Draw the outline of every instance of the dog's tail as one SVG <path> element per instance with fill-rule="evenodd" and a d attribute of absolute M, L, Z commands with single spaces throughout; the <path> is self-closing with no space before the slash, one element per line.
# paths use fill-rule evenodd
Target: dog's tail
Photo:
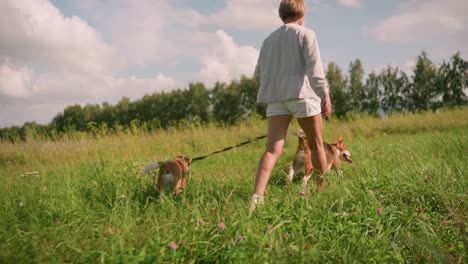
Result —
<path fill-rule="evenodd" d="M 156 169 L 160 167 L 160 164 L 157 162 L 153 162 L 155 163 L 148 164 L 145 168 L 142 173 L 142 175 L 144 175 L 148 173 L 152 170 Z"/>

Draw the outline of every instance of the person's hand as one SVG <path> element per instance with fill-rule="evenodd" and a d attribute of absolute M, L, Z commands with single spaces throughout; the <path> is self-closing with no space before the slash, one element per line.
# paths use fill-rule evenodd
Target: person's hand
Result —
<path fill-rule="evenodd" d="M 322 113 L 322 117 L 326 117 L 329 116 L 332 110 L 332 106 L 331 101 L 329 95 L 330 94 L 326 94 L 324 98 L 322 100 L 322 107 L 321 105 L 322 110 L 321 115 Z"/>

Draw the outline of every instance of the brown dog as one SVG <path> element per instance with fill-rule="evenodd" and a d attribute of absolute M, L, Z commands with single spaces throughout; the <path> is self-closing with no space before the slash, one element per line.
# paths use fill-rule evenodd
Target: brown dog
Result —
<path fill-rule="evenodd" d="M 157 180 L 157 187 L 160 194 L 163 195 L 165 191 L 168 186 L 174 186 L 174 190 L 176 195 L 180 193 L 185 185 L 188 177 L 188 172 L 192 159 L 182 156 L 178 156 L 171 161 L 165 162 L 155 162 L 148 165 L 147 166 L 142 173 L 143 175 L 149 173 L 152 169 L 160 168 Z"/>
<path fill-rule="evenodd" d="M 308 144 L 305 135 L 301 129 L 298 133 L 299 145 L 294 158 L 293 164 L 290 168 L 288 178 L 291 182 L 294 177 L 296 171 L 304 169 L 303 185 L 306 185 L 308 181 L 312 175 L 313 171 L 313 167 L 311 157 L 311 151 Z M 352 161 L 350 157 L 351 155 L 344 144 L 341 135 L 337 142 L 332 144 L 327 143 L 323 143 L 327 161 L 327 172 L 332 168 L 336 170 L 342 179 L 343 177 L 342 171 L 340 169 L 340 160 L 346 161 L 352 164 Z M 325 183 L 321 176 L 315 179 L 318 189 L 323 187 Z"/>

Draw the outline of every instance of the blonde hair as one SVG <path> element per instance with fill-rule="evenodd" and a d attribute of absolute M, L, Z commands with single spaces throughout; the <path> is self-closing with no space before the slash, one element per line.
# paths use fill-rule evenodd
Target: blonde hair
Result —
<path fill-rule="evenodd" d="M 304 1 L 305 0 L 282 0 L 279 7 L 279 15 L 283 22 L 285 22 L 290 19 L 298 19 L 303 18 L 306 12 L 306 7 Z"/>

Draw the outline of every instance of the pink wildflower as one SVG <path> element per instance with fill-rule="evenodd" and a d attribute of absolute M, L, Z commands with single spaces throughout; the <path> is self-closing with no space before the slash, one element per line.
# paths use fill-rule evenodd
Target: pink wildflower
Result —
<path fill-rule="evenodd" d="M 204 228 L 199 229 L 203 232 L 207 229 Z"/>
<path fill-rule="evenodd" d="M 214 212 L 216 209 L 217 208 L 212 207 L 211 210 L 212 211 Z"/>
<path fill-rule="evenodd" d="M 266 225 L 269 231 L 270 229 L 271 231 L 272 225 L 268 224 Z"/>
<path fill-rule="evenodd" d="M 54 223 L 58 225 L 58 224 L 62 223 L 58 220 L 57 219 Z"/>
<path fill-rule="evenodd" d="M 382 214 L 383 212 L 383 208 L 378 208 L 377 211 L 378 214 Z"/>
<path fill-rule="evenodd" d="M 218 224 L 217 227 L 223 230 L 224 230 L 226 226 L 224 226 L 226 225 L 222 222 Z"/>
<path fill-rule="evenodd" d="M 409 206 L 405 203 L 404 205 L 403 203 L 403 207 L 407 207 Z"/>
<path fill-rule="evenodd" d="M 171 241 L 168 245 L 172 251 L 173 250 L 174 250 L 178 248 L 178 246 L 176 242 L 175 241 Z"/>
<path fill-rule="evenodd" d="M 287 238 L 291 235 L 287 232 L 282 235 L 286 238 Z"/>
<path fill-rule="evenodd" d="M 301 196 L 304 196 L 305 194 L 304 190 L 303 192 L 302 190 L 300 193 Z"/>
<path fill-rule="evenodd" d="M 185 245 L 184 246 L 187 244 L 186 240 L 182 240 L 181 243 L 181 245 Z"/>
<path fill-rule="evenodd" d="M 200 225 L 206 224 L 204 223 L 206 222 L 202 219 L 201 219 L 198 221 Z"/>
<path fill-rule="evenodd" d="M 284 185 L 283 188 L 288 188 L 288 185 Z"/>
<path fill-rule="evenodd" d="M 240 235 L 240 236 L 237 237 L 237 241 L 240 241 L 244 239 L 244 237 Z"/>

